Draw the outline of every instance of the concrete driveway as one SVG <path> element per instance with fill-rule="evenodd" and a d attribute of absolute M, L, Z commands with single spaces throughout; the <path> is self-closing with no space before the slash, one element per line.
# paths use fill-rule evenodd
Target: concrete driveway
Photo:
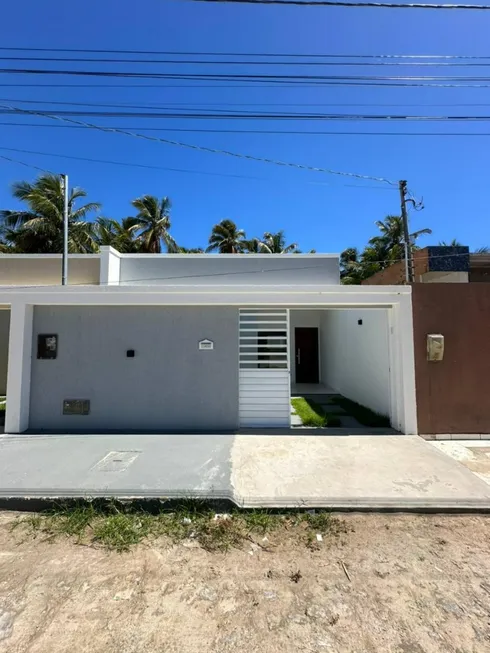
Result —
<path fill-rule="evenodd" d="M 363 436 L 339 437 L 252 435 L 48 435 L 1 436 L 0 441 L 0 498 L 107 497 L 170 498 L 191 496 L 230 500 L 242 507 L 329 507 L 337 509 L 387 509 L 482 510 L 490 509 L 490 486 L 458 462 L 416 436 Z"/>

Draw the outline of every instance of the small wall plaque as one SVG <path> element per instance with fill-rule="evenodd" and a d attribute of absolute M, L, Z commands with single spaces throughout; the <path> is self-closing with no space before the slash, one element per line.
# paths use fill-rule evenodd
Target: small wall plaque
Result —
<path fill-rule="evenodd" d="M 200 341 L 199 342 L 199 350 L 213 350 L 214 348 L 214 342 L 208 339 L 204 339 Z"/>
<path fill-rule="evenodd" d="M 56 359 L 57 355 L 58 336 L 55 334 L 39 334 L 37 344 L 37 359 Z"/>
<path fill-rule="evenodd" d="M 63 415 L 88 415 L 90 412 L 90 400 L 82 399 L 67 399 L 63 401 Z"/>

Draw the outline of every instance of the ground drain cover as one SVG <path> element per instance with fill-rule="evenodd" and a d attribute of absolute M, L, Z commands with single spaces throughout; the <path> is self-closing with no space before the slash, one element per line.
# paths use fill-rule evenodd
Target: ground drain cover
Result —
<path fill-rule="evenodd" d="M 119 472 L 124 471 L 134 462 L 141 452 L 142 451 L 111 451 L 98 462 L 96 463 L 92 469 L 96 471 L 111 472 Z"/>

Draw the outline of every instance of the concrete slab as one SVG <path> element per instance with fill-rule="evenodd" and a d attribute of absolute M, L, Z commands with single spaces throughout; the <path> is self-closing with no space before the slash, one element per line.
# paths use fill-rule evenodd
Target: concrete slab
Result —
<path fill-rule="evenodd" d="M 490 487 L 456 462 L 416 436 L 363 436 L 318 438 L 306 436 L 297 437 L 263 436 L 256 438 L 237 436 L 233 445 L 231 481 L 236 502 L 247 507 L 291 507 L 314 506 L 341 509 L 418 509 L 441 510 L 490 509 Z"/>
<path fill-rule="evenodd" d="M 230 498 L 230 454 L 233 437 L 216 435 L 126 435 L 94 435 L 4 436 L 0 438 L 0 497 L 155 497 L 214 496 L 218 498 Z"/>
<path fill-rule="evenodd" d="M 461 463 L 477 476 L 485 482 L 490 485 L 490 442 L 483 440 L 469 440 L 465 439 L 458 441 L 452 440 L 447 442 L 431 441 L 430 444 L 442 452 Z"/>
<path fill-rule="evenodd" d="M 454 510 L 490 510 L 490 487 L 462 465 L 418 437 L 404 436 L 320 436 L 300 435 L 161 435 L 92 435 L 0 436 L 0 498 L 70 498 L 75 497 L 166 498 L 203 497 L 230 500 L 243 507 L 328 507 L 333 509 Z"/>

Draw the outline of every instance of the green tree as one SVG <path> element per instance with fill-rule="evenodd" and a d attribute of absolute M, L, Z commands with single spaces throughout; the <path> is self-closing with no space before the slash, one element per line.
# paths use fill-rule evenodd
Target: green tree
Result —
<path fill-rule="evenodd" d="M 64 195 L 61 177 L 51 174 L 43 174 L 33 183 L 22 181 L 13 184 L 12 193 L 15 198 L 28 206 L 25 210 L 0 210 L 0 218 L 2 237 L 5 244 L 12 247 L 17 251 L 27 253 L 61 253 L 63 248 L 63 229 Z M 99 210 L 100 204 L 93 202 L 77 207 L 79 199 L 86 197 L 86 193 L 82 188 L 75 187 L 69 192 L 68 211 L 69 231 L 68 250 L 73 253 L 87 253 L 97 251 L 97 244 L 94 234 L 94 224 L 84 218 Z"/>
<path fill-rule="evenodd" d="M 287 245 L 284 232 L 285 231 L 281 230 L 276 233 L 265 232 L 261 244 L 263 253 L 277 254 L 294 253 L 298 248 L 298 244 L 294 243 Z"/>
<path fill-rule="evenodd" d="M 224 219 L 219 223 L 214 225 L 209 240 L 209 244 L 206 250 L 207 252 L 216 251 L 220 253 L 242 253 L 245 249 L 246 240 L 244 231 L 237 228 L 237 226 L 231 219 Z"/>
<path fill-rule="evenodd" d="M 370 239 L 369 244 L 376 246 L 380 255 L 385 263 L 385 267 L 395 261 L 406 258 L 404 253 L 405 242 L 402 217 L 398 216 L 389 215 L 382 221 L 378 221 L 375 223 L 382 234 Z M 432 229 L 424 228 L 410 234 L 410 242 L 412 247 L 415 248 L 417 239 L 423 235 L 432 233 Z"/>
<path fill-rule="evenodd" d="M 247 253 L 263 253 L 262 244 L 259 238 L 253 237 L 253 238 L 242 241 L 243 250 Z"/>
<path fill-rule="evenodd" d="M 179 249 L 178 253 L 201 254 L 205 253 L 203 249 L 201 248 L 193 248 L 179 247 Z"/>
<path fill-rule="evenodd" d="M 163 197 L 160 201 L 157 197 L 150 195 L 145 195 L 132 201 L 133 206 L 138 212 L 134 219 L 134 225 L 135 229 L 138 233 L 137 239 L 140 245 L 139 251 L 143 253 L 152 253 L 157 254 L 162 252 L 162 241 L 168 252 L 172 253 L 178 252 L 179 248 L 177 244 L 169 232 L 171 227 L 170 216 L 171 200 L 167 197 Z"/>
<path fill-rule="evenodd" d="M 96 220 L 95 227 L 95 237 L 99 246 L 111 246 L 121 253 L 137 253 L 140 249 L 140 243 L 137 238 L 138 220 L 132 217 L 125 218 L 120 222 L 111 218 L 100 217 Z"/>

